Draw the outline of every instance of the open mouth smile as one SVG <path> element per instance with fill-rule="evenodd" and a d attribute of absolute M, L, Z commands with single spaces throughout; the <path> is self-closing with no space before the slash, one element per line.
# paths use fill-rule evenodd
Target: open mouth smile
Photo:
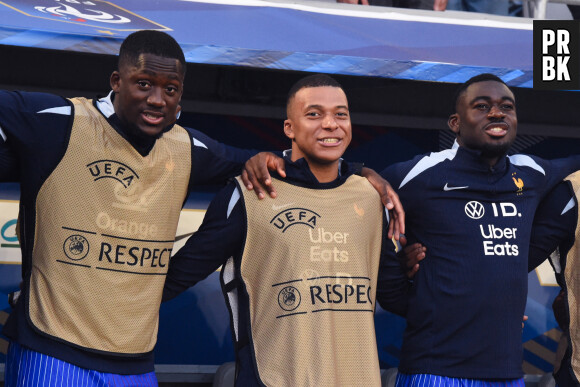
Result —
<path fill-rule="evenodd" d="M 163 121 L 164 117 L 163 113 L 151 112 L 146 111 L 142 113 L 142 116 L 144 120 L 147 124 L 154 125 L 158 125 Z"/>
<path fill-rule="evenodd" d="M 325 146 L 332 146 L 339 145 L 342 141 L 341 139 L 337 138 L 322 138 L 324 139 L 319 139 L 318 142 Z"/>
<path fill-rule="evenodd" d="M 485 128 L 485 132 L 489 135 L 493 137 L 502 137 L 506 135 L 508 131 L 508 125 L 504 123 L 490 123 L 492 124 L 488 124 Z"/>

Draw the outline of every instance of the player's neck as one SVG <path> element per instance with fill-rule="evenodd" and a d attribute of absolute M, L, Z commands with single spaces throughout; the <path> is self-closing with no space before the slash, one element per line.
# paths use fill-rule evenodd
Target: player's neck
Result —
<path fill-rule="evenodd" d="M 322 164 L 311 162 L 309 162 L 309 167 L 312 173 L 320 183 L 328 183 L 333 181 L 338 178 L 338 161 L 328 164 Z"/>

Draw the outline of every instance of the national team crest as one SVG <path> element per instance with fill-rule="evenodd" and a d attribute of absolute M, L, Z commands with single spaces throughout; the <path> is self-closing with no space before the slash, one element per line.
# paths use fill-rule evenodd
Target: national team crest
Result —
<path fill-rule="evenodd" d="M 170 29 L 138 15 L 118 6 L 112 2 L 99 0 L 6 0 L 0 1 L 0 5 L 6 6 L 27 16 L 62 22 L 70 23 L 109 30 L 126 31 L 134 31 L 143 29 L 166 30 Z"/>
<path fill-rule="evenodd" d="M 524 183 L 522 179 L 517 177 L 515 172 L 513 173 L 512 174 L 512 179 L 514 182 L 514 183 L 518 189 L 517 190 L 517 195 L 521 195 L 523 191 Z"/>

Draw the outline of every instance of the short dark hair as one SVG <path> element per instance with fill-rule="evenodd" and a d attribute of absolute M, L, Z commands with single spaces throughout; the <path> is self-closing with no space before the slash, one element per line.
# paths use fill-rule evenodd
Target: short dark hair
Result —
<path fill-rule="evenodd" d="M 291 101 L 298 91 L 304 88 L 318 87 L 322 87 L 326 86 L 335 87 L 343 89 L 341 84 L 333 78 L 328 75 L 324 74 L 313 74 L 300 79 L 291 87 L 288 93 L 286 105 L 287 109 Z"/>
<path fill-rule="evenodd" d="M 167 58 L 177 59 L 181 64 L 183 74 L 185 74 L 186 64 L 183 51 L 175 39 L 168 34 L 160 31 L 152 30 L 141 30 L 131 34 L 125 38 L 120 47 L 118 63 L 118 67 L 128 64 L 135 64 L 141 54 L 151 54 Z"/>
<path fill-rule="evenodd" d="M 475 83 L 487 81 L 493 81 L 498 82 L 503 84 L 509 88 L 503 80 L 497 76 L 490 73 L 482 73 L 471 78 L 459 86 L 455 93 L 454 100 L 454 109 L 456 109 L 459 100 L 469 86 Z"/>

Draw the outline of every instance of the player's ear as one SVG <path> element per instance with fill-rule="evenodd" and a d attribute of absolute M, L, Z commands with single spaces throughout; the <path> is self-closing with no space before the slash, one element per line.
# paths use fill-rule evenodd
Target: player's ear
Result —
<path fill-rule="evenodd" d="M 120 81 L 121 83 L 120 77 L 120 73 L 117 71 L 115 71 L 111 74 L 110 79 L 110 85 L 112 90 L 116 93 L 118 93 L 120 88 Z"/>
<path fill-rule="evenodd" d="M 457 113 L 453 113 L 448 119 L 448 125 L 449 127 L 454 133 L 459 134 L 459 116 Z"/>
<path fill-rule="evenodd" d="M 284 122 L 284 132 L 286 136 L 292 140 L 294 140 L 295 136 L 291 120 L 290 119 L 286 119 Z"/>

